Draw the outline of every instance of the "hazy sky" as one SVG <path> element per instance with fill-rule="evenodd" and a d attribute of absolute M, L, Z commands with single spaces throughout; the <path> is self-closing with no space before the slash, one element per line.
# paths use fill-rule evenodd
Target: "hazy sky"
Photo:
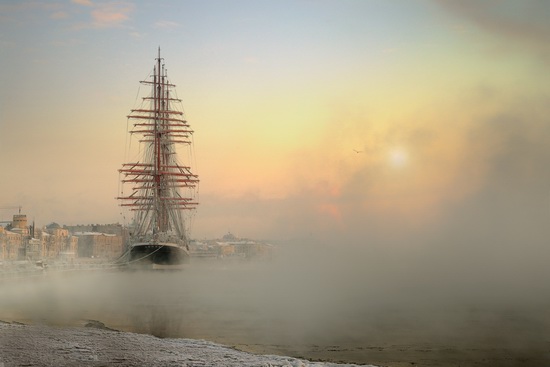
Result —
<path fill-rule="evenodd" d="M 425 243 L 443 238 L 470 243 L 476 241 L 547 244 L 550 221 L 550 22 L 550 2 L 543 0 L 440 1 L 420 0 L 368 0 L 102 1 L 98 0 L 36 1 L 3 0 L 0 7 L 0 207 L 21 205 L 25 213 L 39 225 L 123 222 L 117 202 L 118 170 L 124 160 L 128 112 L 135 106 L 139 82 L 151 72 L 159 45 L 193 130 L 200 183 L 200 204 L 194 223 L 193 237 L 219 237 L 229 230 L 239 236 L 280 240 L 311 240 L 328 244 L 338 243 Z M 14 210 L 0 209 L 0 219 L 9 219 Z"/>

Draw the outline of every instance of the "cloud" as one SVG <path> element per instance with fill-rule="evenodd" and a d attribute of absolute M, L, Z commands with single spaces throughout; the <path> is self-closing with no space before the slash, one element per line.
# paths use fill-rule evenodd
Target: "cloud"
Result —
<path fill-rule="evenodd" d="M 363 309 L 378 303 L 395 307 L 448 307 L 453 310 L 487 306 L 508 308 L 513 305 L 547 304 L 550 294 L 544 282 L 550 274 L 548 265 L 550 229 L 550 147 L 548 143 L 550 106 L 536 93 L 510 93 L 496 88 L 469 88 L 446 106 L 430 104 L 434 116 L 423 115 L 423 119 L 408 119 L 395 123 L 383 122 L 385 129 L 378 129 L 371 121 L 359 119 L 356 123 L 337 121 L 327 127 L 327 138 L 316 147 L 305 148 L 295 154 L 296 165 L 290 170 L 288 179 L 297 190 L 285 197 L 270 200 L 249 194 L 239 198 L 204 197 L 195 224 L 213 230 L 219 236 L 229 230 L 239 236 L 273 240 L 295 260 L 282 274 L 294 269 L 298 279 L 316 274 L 320 292 L 326 292 L 330 279 L 346 286 L 332 288 L 349 290 L 349 295 L 333 295 L 331 299 L 347 300 L 331 308 L 341 310 L 344 304 L 358 304 Z M 411 151 L 411 165 L 406 172 L 386 169 L 382 154 L 385 144 L 401 143 Z M 338 136 L 342 131 L 362 138 L 365 142 L 361 154 L 353 152 L 345 136 Z"/>
<path fill-rule="evenodd" d="M 81 20 L 77 23 L 73 24 L 73 29 L 108 28 L 121 27 L 130 19 L 130 15 L 134 9 L 134 4 L 124 1 L 93 2 L 89 0 L 71 0 L 73 7 L 63 7 L 61 3 L 39 2 L 24 2 L 15 4 L 0 4 L 0 18 L 7 22 L 17 23 L 24 25 L 32 21 L 36 21 L 37 17 L 42 17 L 48 14 L 50 19 L 58 20 L 74 18 L 84 16 L 89 16 L 88 20 Z"/>
<path fill-rule="evenodd" d="M 91 11 L 92 23 L 94 27 L 98 28 L 102 28 L 117 27 L 129 19 L 129 14 L 133 9 L 132 4 L 122 3 L 105 3 L 97 6 Z"/>
<path fill-rule="evenodd" d="M 197 225 L 204 220 L 206 228 L 215 221 L 216 233 L 228 228 L 244 236 L 260 236 L 278 240 L 301 239 L 313 242 L 381 246 L 388 244 L 400 248 L 429 246 L 434 243 L 451 243 L 455 246 L 479 246 L 480 251 L 488 251 L 501 245 L 516 249 L 520 246 L 534 246 L 543 239 L 544 220 L 550 220 L 550 172 L 546 167 L 550 157 L 550 146 L 546 143 L 550 132 L 546 117 L 550 109 L 542 98 L 533 93 L 509 93 L 485 87 L 470 89 L 446 105 L 431 106 L 431 113 L 420 116 L 408 112 L 400 121 L 377 124 L 359 117 L 356 122 L 336 120 L 326 127 L 326 137 L 313 146 L 301 148 L 293 154 L 293 162 L 282 182 L 293 188 L 285 197 L 269 198 L 247 195 L 236 198 L 209 197 L 202 202 L 211 203 L 212 209 L 204 206 L 199 209 Z M 395 147 L 406 149 L 410 155 L 406 165 L 392 168 L 386 155 Z M 210 213 L 218 212 L 219 220 L 210 221 Z M 361 155 L 353 152 L 352 147 L 362 150 Z M 363 145 L 356 143 L 356 136 L 363 140 Z"/>
<path fill-rule="evenodd" d="M 510 0 L 488 1 L 466 0 L 462 1 L 440 0 L 434 0 L 445 9 L 471 22 L 477 26 L 499 37 L 505 42 L 508 48 L 511 42 L 517 45 L 523 45 L 536 50 L 544 57 L 546 61 L 550 62 L 550 46 L 548 42 L 550 35 L 550 2 L 543 0 L 530 0 L 520 1 Z"/>
<path fill-rule="evenodd" d="M 65 14 L 60 3 L 52 2 L 41 2 L 35 1 L 33 2 L 24 2 L 0 3 L 0 19 L 3 21 L 17 23 L 21 25 L 25 25 L 31 21 L 35 21 L 37 16 L 42 16 L 51 12 L 50 17 L 53 19 L 63 18 Z"/>
<path fill-rule="evenodd" d="M 79 5 L 89 8 L 90 21 L 78 23 L 73 27 L 76 29 L 80 29 L 93 28 L 97 29 L 108 28 L 114 28 L 121 27 L 130 19 L 130 15 L 134 9 L 134 5 L 130 3 L 122 1 L 102 2 L 93 2 L 86 0 L 73 0 L 73 3 Z"/>
<path fill-rule="evenodd" d="M 144 37 L 144 34 L 136 31 L 131 31 L 133 32 L 129 32 L 129 35 L 136 39 L 140 39 Z"/>

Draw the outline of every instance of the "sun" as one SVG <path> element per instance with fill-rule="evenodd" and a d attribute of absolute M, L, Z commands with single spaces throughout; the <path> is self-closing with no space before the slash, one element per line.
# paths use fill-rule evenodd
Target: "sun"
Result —
<path fill-rule="evenodd" d="M 407 165 L 409 158 L 408 154 L 404 149 L 400 148 L 393 148 L 389 153 L 389 162 L 392 167 L 397 168 L 401 168 Z"/>

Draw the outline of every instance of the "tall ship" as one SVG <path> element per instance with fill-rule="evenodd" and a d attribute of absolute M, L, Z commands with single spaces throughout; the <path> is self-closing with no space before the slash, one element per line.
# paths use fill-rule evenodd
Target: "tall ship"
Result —
<path fill-rule="evenodd" d="M 129 236 L 125 253 L 122 259 L 125 264 L 137 267 L 152 268 L 172 267 L 181 265 L 189 260 L 189 232 L 192 216 L 198 204 L 198 176 L 192 172 L 192 164 L 194 159 L 192 131 L 185 117 L 181 100 L 177 98 L 175 87 L 169 80 L 159 48 L 153 71 L 142 84 L 150 87 L 150 93 L 141 99 L 141 105 L 128 114 L 129 134 L 133 137 L 138 137 L 139 149 L 135 160 L 129 163 L 124 163 L 119 171 L 121 178 L 121 193 L 118 198 L 121 208 L 128 209 L 134 214 L 129 229 Z"/>

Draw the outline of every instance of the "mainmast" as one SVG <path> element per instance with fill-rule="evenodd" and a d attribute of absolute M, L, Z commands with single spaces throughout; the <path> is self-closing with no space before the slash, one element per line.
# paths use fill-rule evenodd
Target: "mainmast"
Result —
<path fill-rule="evenodd" d="M 156 193 L 155 198 L 155 208 L 156 214 L 153 218 L 157 222 L 153 224 L 153 233 L 166 231 L 165 224 L 166 221 L 165 216 L 166 215 L 161 198 L 163 197 L 162 192 L 161 178 L 160 170 L 162 163 L 161 138 L 162 140 L 161 131 L 162 117 L 161 106 L 163 91 L 161 79 L 161 67 L 160 46 L 158 50 L 157 64 L 154 71 L 154 83 L 153 87 L 154 93 L 154 112 L 155 116 L 154 123 L 154 147 L 155 155 L 154 176 L 155 187 L 154 192 Z"/>

